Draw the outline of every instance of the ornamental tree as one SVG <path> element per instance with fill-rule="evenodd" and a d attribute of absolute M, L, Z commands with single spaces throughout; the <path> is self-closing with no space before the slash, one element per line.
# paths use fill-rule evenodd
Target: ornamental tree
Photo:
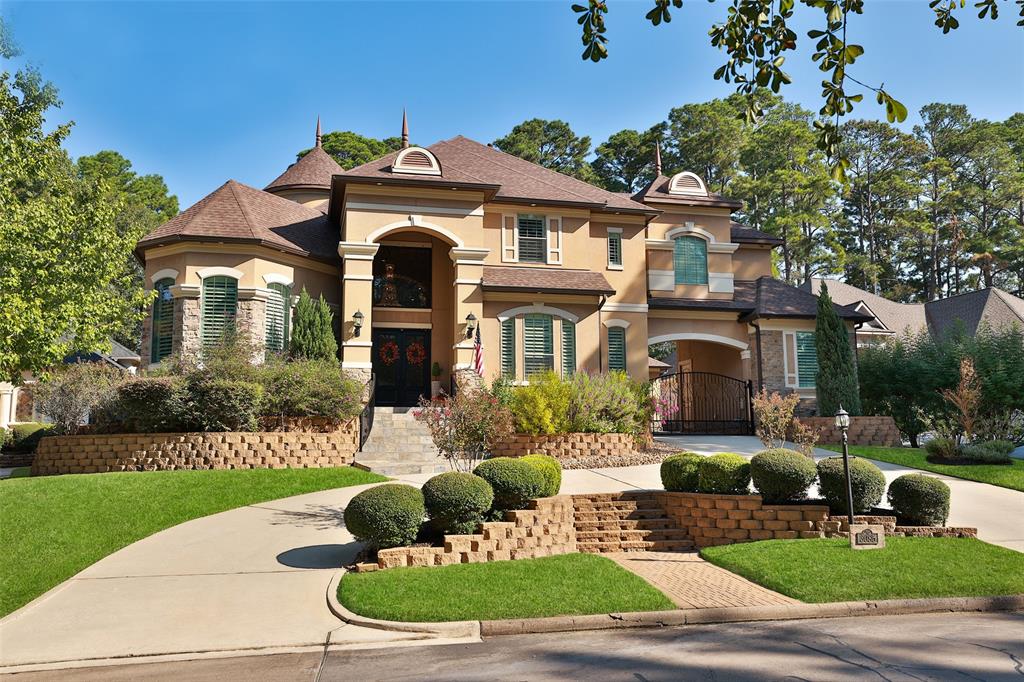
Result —
<path fill-rule="evenodd" d="M 851 415 L 861 415 L 861 406 L 856 365 L 847 330 L 835 309 L 826 285 L 823 281 L 818 298 L 815 337 L 818 365 L 818 371 L 816 379 L 816 390 L 819 414 L 827 416 L 835 415 L 841 405 Z"/>
<path fill-rule="evenodd" d="M 304 287 L 295 308 L 292 324 L 290 355 L 295 358 L 326 360 L 337 360 L 338 347 L 333 328 L 333 315 L 322 294 L 316 301 L 311 298 Z"/>

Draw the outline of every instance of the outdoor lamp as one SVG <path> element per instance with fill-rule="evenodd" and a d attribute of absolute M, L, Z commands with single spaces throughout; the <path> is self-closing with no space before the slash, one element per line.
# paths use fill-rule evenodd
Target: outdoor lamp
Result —
<path fill-rule="evenodd" d="M 353 314 L 353 337 L 359 337 L 360 335 L 361 329 L 363 325 L 364 316 L 359 309 Z"/>
<path fill-rule="evenodd" d="M 835 426 L 841 430 L 841 437 L 843 449 L 843 458 L 846 486 L 848 506 L 848 521 L 850 533 L 854 522 L 852 486 L 849 465 L 848 438 L 848 430 L 850 423 L 850 416 L 840 405 L 835 417 Z"/>
<path fill-rule="evenodd" d="M 466 316 L 466 338 L 472 338 L 474 332 L 476 328 L 477 320 L 476 316 L 471 312 Z"/>

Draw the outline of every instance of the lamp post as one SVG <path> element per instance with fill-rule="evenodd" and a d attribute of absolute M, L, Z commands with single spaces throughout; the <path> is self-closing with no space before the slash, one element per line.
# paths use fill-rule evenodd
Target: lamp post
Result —
<path fill-rule="evenodd" d="M 852 533 L 852 527 L 854 523 L 854 517 L 852 487 L 849 464 L 848 439 L 848 430 L 850 423 L 850 416 L 840 405 L 835 417 L 835 426 L 841 430 L 842 437 L 844 472 L 846 485 L 848 508 L 848 520 L 849 528 Z"/>

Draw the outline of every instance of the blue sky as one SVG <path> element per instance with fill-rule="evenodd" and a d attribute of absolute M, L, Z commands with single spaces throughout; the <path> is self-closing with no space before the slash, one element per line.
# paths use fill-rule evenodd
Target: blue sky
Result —
<path fill-rule="evenodd" d="M 59 87 L 65 106 L 50 119 L 77 122 L 67 145 L 74 156 L 110 148 L 124 153 L 141 173 L 161 173 L 185 208 L 230 178 L 262 188 L 293 161 L 295 152 L 311 145 L 316 115 L 322 116 L 325 131 L 349 129 L 376 137 L 398 135 L 402 106 L 408 107 L 413 142 L 425 144 L 460 134 L 488 143 L 525 118 L 562 118 L 598 143 L 622 128 L 645 128 L 664 118 L 671 107 L 729 94 L 730 87 L 711 78 L 723 55 L 708 44 L 707 29 L 722 16 L 728 4 L 688 0 L 670 24 L 652 28 L 643 16 L 653 1 L 609 0 L 610 58 L 600 64 L 584 63 L 570 0 L 523 2 L 471 2 L 168 3 L 6 2 L 0 8 L 25 54 L 16 63 L 31 62 Z M 868 0 L 866 16 L 854 18 L 849 39 L 867 48 L 853 73 L 868 83 L 883 82 L 912 112 L 909 128 L 922 104 L 935 101 L 964 102 L 977 117 L 1003 119 L 1024 108 L 1024 35 L 1008 2 L 998 22 L 977 20 L 969 7 L 961 14 L 961 29 L 944 37 L 934 25 L 926 0 Z M 821 75 L 809 61 L 808 8 L 797 3 L 802 48 L 786 64 L 795 81 L 785 96 L 816 110 Z M 854 114 L 875 119 L 884 114 L 868 97 Z"/>

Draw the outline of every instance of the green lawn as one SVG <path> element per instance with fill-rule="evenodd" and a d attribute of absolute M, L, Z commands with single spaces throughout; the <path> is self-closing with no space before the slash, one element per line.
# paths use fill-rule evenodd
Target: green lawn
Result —
<path fill-rule="evenodd" d="M 2 480 L 31 477 L 31 468 L 26 466 L 27 467 L 19 467 L 13 468 L 8 478 Z"/>
<path fill-rule="evenodd" d="M 1024 460 L 1014 459 L 1010 465 L 983 464 L 971 465 L 953 465 L 935 464 L 927 461 L 926 452 L 922 449 L 900 447 L 896 448 L 876 446 L 850 446 L 850 452 L 855 455 L 964 479 L 981 482 L 1024 492 Z M 841 453 L 841 446 L 831 445 L 824 445 L 819 447 Z"/>
<path fill-rule="evenodd" d="M 315 491 L 387 480 L 380 476 L 350 467 L 319 469 L 244 470 L 141 472 L 35 477 L 0 481 L 0 609 L 2 617 L 100 559 L 133 542 L 181 522 L 249 504 Z"/>
<path fill-rule="evenodd" d="M 851 550 L 847 539 L 776 540 L 704 548 L 700 556 L 711 562 L 768 588 L 806 602 L 821 602 L 961 596 L 988 596 L 1024 593 L 1024 554 L 973 539 L 888 537 L 883 550 Z"/>
<path fill-rule="evenodd" d="M 419 568 L 396 568 L 366 573 L 348 573 L 339 586 L 339 599 L 349 609 L 364 616 L 390 620 L 424 622 L 539 617 L 674 609 L 674 605 L 666 596 L 643 580 L 608 559 L 592 554 L 568 554 L 543 558 Z"/>

